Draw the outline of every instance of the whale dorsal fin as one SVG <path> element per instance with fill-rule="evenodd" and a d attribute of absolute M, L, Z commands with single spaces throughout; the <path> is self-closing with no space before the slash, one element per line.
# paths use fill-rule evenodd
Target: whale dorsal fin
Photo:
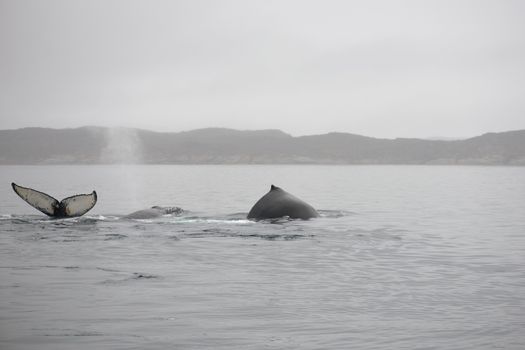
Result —
<path fill-rule="evenodd" d="M 97 195 L 95 190 L 91 194 L 81 194 L 68 197 L 62 200 L 60 204 L 64 211 L 64 215 L 67 217 L 74 217 L 83 215 L 93 208 L 97 201 Z"/>
<path fill-rule="evenodd" d="M 57 214 L 57 210 L 59 206 L 59 202 L 54 198 L 46 194 L 32 189 L 19 186 L 12 182 L 12 187 L 15 192 L 19 196 L 25 201 L 33 207 L 38 210 L 49 216 L 54 216 Z"/>
<path fill-rule="evenodd" d="M 270 191 L 277 190 L 281 190 L 281 188 L 276 186 L 272 184 L 271 187 Z"/>

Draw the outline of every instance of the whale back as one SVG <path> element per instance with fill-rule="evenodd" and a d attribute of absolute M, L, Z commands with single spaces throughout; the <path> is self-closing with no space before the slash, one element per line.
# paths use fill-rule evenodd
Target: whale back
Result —
<path fill-rule="evenodd" d="M 256 220 L 278 218 L 287 216 L 293 219 L 301 219 L 306 220 L 320 216 L 312 206 L 295 196 L 276 186 L 272 185 L 270 191 L 257 201 L 248 214 L 247 218 Z"/>
<path fill-rule="evenodd" d="M 148 209 L 138 210 L 123 217 L 129 219 L 151 219 L 159 217 L 165 215 L 179 215 L 183 213 L 183 209 L 179 207 L 166 207 L 154 206 Z"/>

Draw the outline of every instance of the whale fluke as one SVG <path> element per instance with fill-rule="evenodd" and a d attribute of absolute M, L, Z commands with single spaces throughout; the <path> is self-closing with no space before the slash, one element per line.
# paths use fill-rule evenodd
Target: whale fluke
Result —
<path fill-rule="evenodd" d="M 19 196 L 30 205 L 48 216 L 58 218 L 82 216 L 94 207 L 97 201 L 96 190 L 89 194 L 81 194 L 68 197 L 59 202 L 58 200 L 42 192 L 33 189 L 20 186 L 12 183 L 12 187 L 15 192 Z"/>

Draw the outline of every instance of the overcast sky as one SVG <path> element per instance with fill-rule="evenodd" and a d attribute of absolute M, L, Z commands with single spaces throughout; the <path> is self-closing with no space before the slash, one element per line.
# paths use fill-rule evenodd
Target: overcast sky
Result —
<path fill-rule="evenodd" d="M 160 131 L 180 131 L 206 127 L 227 127 L 241 129 L 280 129 L 294 135 L 316 134 L 333 131 L 348 132 L 378 137 L 467 137 L 493 131 L 525 129 L 525 1 L 282 1 L 195 1 L 76 1 L 0 0 L 0 129 L 36 126 L 61 128 L 89 125 L 136 127 Z"/>

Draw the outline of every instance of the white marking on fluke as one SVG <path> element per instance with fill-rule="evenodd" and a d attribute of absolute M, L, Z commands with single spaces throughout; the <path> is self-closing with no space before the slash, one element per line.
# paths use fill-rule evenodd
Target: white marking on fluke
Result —
<path fill-rule="evenodd" d="M 42 192 L 33 189 L 20 186 L 12 183 L 12 187 L 15 192 L 19 196 L 30 205 L 48 216 L 56 218 L 75 217 L 82 216 L 94 207 L 97 201 L 96 190 L 89 194 L 81 194 L 68 197 L 59 202 L 58 200 Z"/>

